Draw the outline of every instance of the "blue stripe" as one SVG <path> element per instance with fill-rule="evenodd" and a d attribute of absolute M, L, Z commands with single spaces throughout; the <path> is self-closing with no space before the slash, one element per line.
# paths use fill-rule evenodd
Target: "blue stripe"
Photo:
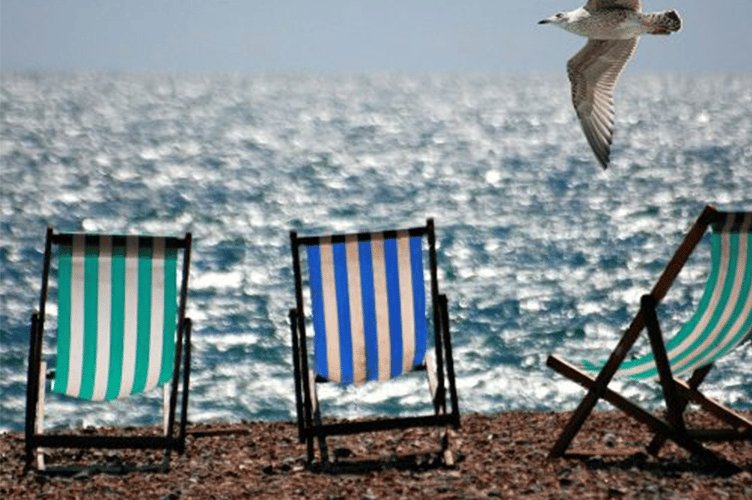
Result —
<path fill-rule="evenodd" d="M 398 258 L 396 239 L 384 239 L 384 246 L 389 317 L 390 342 L 391 346 L 391 376 L 394 377 L 402 374 L 402 364 L 403 354 L 400 298 Z"/>
<path fill-rule="evenodd" d="M 328 373 L 326 342 L 326 329 L 323 304 L 323 293 L 321 267 L 320 249 L 318 245 L 307 246 L 307 248 L 312 308 L 312 317 L 315 335 L 314 336 L 314 353 L 316 373 L 326 378 Z"/>
<path fill-rule="evenodd" d="M 422 237 L 410 237 L 411 270 L 413 293 L 413 298 L 415 325 L 415 355 L 413 363 L 414 367 L 422 363 L 425 355 L 427 344 L 427 336 L 425 288 L 423 264 L 422 241 Z"/>
<path fill-rule="evenodd" d="M 339 329 L 339 335 L 341 383 L 349 384 L 353 382 L 353 360 L 351 326 L 347 264 L 347 260 L 346 247 L 344 243 L 332 244 L 334 267 L 335 286 L 337 301 L 337 317 Z"/>
<path fill-rule="evenodd" d="M 366 362 L 366 380 L 378 380 L 379 355 L 376 322 L 375 300 L 373 274 L 373 259 L 372 254 L 371 241 L 363 241 L 359 243 L 359 255 L 361 278 L 361 287 L 364 331 L 365 339 L 364 339 Z"/>

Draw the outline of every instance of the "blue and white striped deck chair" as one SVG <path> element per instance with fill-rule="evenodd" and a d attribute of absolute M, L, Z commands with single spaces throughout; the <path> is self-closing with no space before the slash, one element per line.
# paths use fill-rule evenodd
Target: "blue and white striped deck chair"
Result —
<path fill-rule="evenodd" d="M 326 436 L 415 427 L 459 427 L 459 417 L 447 312 L 446 297 L 439 293 L 433 220 L 429 219 L 426 226 L 408 229 L 355 234 L 300 237 L 293 230 L 291 238 L 295 283 L 296 308 L 290 311 L 300 441 L 308 443 L 308 461 L 314 459 L 313 440 L 318 438 L 322 461 L 327 464 Z M 434 408 L 432 415 L 325 423 L 321 421 L 315 383 L 362 384 L 372 381 L 386 381 L 415 370 L 427 370 Z M 307 321 L 313 325 L 314 368 L 309 370 L 306 325 Z M 310 296 L 310 317 L 306 316 L 304 301 L 304 282 Z M 428 355 L 430 323 L 433 327 L 434 352 Z M 445 460 L 451 461 L 446 436 L 442 440 Z M 309 274 L 305 282 L 302 275 L 303 261 Z M 426 258 L 428 263 L 428 281 L 424 273 Z M 301 258 L 300 246 L 306 250 Z"/>
<path fill-rule="evenodd" d="M 191 322 L 185 316 L 191 235 L 182 238 L 147 236 L 99 235 L 76 233 L 56 233 L 49 227 L 47 234 L 39 311 L 32 315 L 26 418 L 26 467 L 30 467 L 36 454 L 38 470 L 45 468 L 42 449 L 55 447 L 74 448 L 108 448 L 165 449 L 163 468 L 168 468 L 170 451 L 184 449 L 189 377 Z M 165 414 L 163 435 L 82 435 L 44 433 L 46 378 L 51 378 L 51 392 L 81 400 L 105 402 L 162 388 Z M 51 276 L 57 277 L 57 328 L 54 334 L 45 335 L 44 327 Z M 183 388 L 179 429 L 174 428 L 182 359 Z M 55 348 L 54 370 L 47 371 L 44 346 L 46 340 Z M 182 278 L 178 283 L 178 260 L 182 250 Z M 57 256 L 57 266 L 53 269 L 53 253 Z M 72 469 L 64 466 L 56 470 Z"/>
<path fill-rule="evenodd" d="M 667 437 L 694 453 L 733 469 L 734 465 L 722 460 L 698 442 L 704 440 L 752 440 L 752 422 L 702 395 L 697 389 L 716 361 L 748 339 L 752 333 L 752 213 L 720 212 L 708 205 L 691 229 L 651 293 L 643 296 L 639 312 L 608 361 L 568 363 L 555 356 L 549 356 L 547 365 L 590 390 L 576 411 L 551 452 L 554 457 L 564 453 L 599 398 L 606 400 L 650 427 L 657 434 L 648 449 L 655 455 Z M 657 317 L 656 309 L 691 253 L 707 231 L 711 227 L 711 266 L 704 292 L 693 315 L 672 338 L 664 342 Z M 642 379 L 659 379 L 667 409 L 666 421 L 654 416 L 607 388 L 608 383 L 614 375 Z M 689 402 L 696 403 L 729 425 L 729 429 L 711 430 L 687 430 L 682 413 Z M 647 329 L 652 351 L 634 359 L 625 359 L 643 328 Z M 589 376 L 587 372 L 598 373 L 597 379 Z M 676 377 L 688 378 L 687 382 L 680 381 Z"/>

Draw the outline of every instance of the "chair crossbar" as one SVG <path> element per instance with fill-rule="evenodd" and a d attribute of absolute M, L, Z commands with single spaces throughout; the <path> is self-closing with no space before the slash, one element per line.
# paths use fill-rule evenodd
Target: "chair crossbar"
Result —
<path fill-rule="evenodd" d="M 326 236 L 334 243 L 341 243 L 352 240 L 361 241 L 370 241 L 375 237 L 377 238 L 382 237 L 385 239 L 392 239 L 396 238 L 399 232 L 407 232 L 412 237 L 424 237 L 428 232 L 426 226 L 421 226 L 398 230 L 392 230 L 335 234 Z M 296 240 L 299 245 L 309 246 L 321 244 L 322 236 L 298 236 Z"/>
<path fill-rule="evenodd" d="M 421 427 L 438 427 L 455 426 L 457 418 L 449 413 L 444 415 L 434 415 L 407 417 L 403 417 L 392 419 L 379 419 L 360 422 L 358 421 L 331 423 L 325 423 L 316 429 L 311 429 L 307 432 L 314 436 L 319 430 L 325 435 L 344 435 L 412 428 Z"/>
<path fill-rule="evenodd" d="M 66 434 L 47 434 L 40 435 L 35 438 L 37 446 L 46 447 L 59 447 L 78 449 L 94 448 L 109 449 L 159 449 L 178 448 L 178 440 L 173 437 L 163 436 L 113 436 Z"/>
<path fill-rule="evenodd" d="M 83 237 L 86 246 L 98 246 L 102 240 L 110 240 L 113 247 L 125 247 L 132 235 L 114 234 L 71 233 L 58 233 L 53 234 L 51 238 L 51 243 L 55 245 L 66 245 L 70 246 L 75 238 Z M 156 236 L 144 235 L 138 235 L 139 247 L 150 248 L 154 246 L 154 240 L 158 239 L 163 240 L 166 248 L 185 249 L 190 244 L 187 237 Z"/>

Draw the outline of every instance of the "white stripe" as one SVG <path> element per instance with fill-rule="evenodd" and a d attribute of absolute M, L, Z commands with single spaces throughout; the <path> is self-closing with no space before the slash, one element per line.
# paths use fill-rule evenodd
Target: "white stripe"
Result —
<path fill-rule="evenodd" d="M 71 275 L 70 345 L 68 382 L 65 394 L 78 398 L 80 392 L 83 367 L 84 337 L 84 310 L 85 284 L 84 267 L 85 237 L 82 233 L 73 235 L 72 250 Z"/>
<path fill-rule="evenodd" d="M 326 335 L 327 361 L 328 379 L 334 381 L 341 381 L 339 330 L 337 308 L 336 285 L 335 281 L 334 268 L 333 250 L 331 242 L 331 238 L 326 237 L 321 239 L 320 249 L 322 288 L 322 295 Z"/>
<path fill-rule="evenodd" d="M 358 241 L 356 236 L 347 236 L 345 243 L 347 262 L 348 284 L 352 349 L 353 355 L 353 380 L 357 385 L 366 381 L 366 367 L 365 336 L 362 303 L 361 282 Z"/>
<path fill-rule="evenodd" d="M 138 296 L 138 260 L 139 242 L 137 236 L 126 236 L 125 272 L 125 303 L 123 344 L 124 349 L 121 385 L 118 397 L 123 397 L 131 393 L 134 380 L 135 371 L 137 340 Z"/>
<path fill-rule="evenodd" d="M 399 231 L 397 237 L 398 266 L 399 276 L 400 301 L 402 332 L 403 356 L 403 374 L 411 370 L 415 354 L 415 318 L 413 298 L 412 277 L 412 267 L 411 262 L 409 233 L 406 231 Z"/>
<path fill-rule="evenodd" d="M 160 237 L 154 239 L 152 262 L 151 286 L 150 335 L 149 365 L 144 392 L 151 390 L 158 384 L 161 369 L 164 329 L 164 313 L 165 261 L 165 239 Z"/>
<path fill-rule="evenodd" d="M 376 325 L 378 349 L 378 376 L 379 380 L 388 380 L 391 376 L 391 345 L 389 331 L 389 315 L 384 245 L 383 234 L 379 233 L 373 234 L 371 243 L 373 271 L 375 306 Z"/>
<path fill-rule="evenodd" d="M 108 236 L 101 236 L 98 263 L 97 335 L 96 371 L 92 400 L 102 400 L 106 397 L 109 369 L 111 338 L 111 311 L 112 299 L 111 295 L 112 281 L 112 239 Z"/>

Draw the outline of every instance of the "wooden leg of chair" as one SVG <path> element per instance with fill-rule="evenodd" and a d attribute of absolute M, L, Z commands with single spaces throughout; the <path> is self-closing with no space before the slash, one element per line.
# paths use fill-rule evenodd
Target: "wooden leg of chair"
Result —
<path fill-rule="evenodd" d="M 313 414 L 313 423 L 320 450 L 322 463 L 327 465 L 329 462 L 328 449 L 326 441 L 326 437 L 323 432 L 322 425 L 322 421 L 316 388 L 315 375 L 312 369 L 309 372 L 309 378 L 311 399 Z M 313 461 L 312 436 L 309 441 L 309 463 Z"/>
<path fill-rule="evenodd" d="M 435 411 L 437 415 L 442 415 L 446 414 L 446 397 L 439 397 L 438 390 L 438 386 L 436 368 L 436 364 L 432 356 L 426 355 L 426 371 L 427 379 Z M 451 449 L 449 431 L 449 426 L 443 428 L 439 428 L 439 440 L 441 452 L 444 464 L 451 467 L 455 465 L 454 455 Z"/>
<path fill-rule="evenodd" d="M 616 372 L 629 351 L 632 347 L 644 327 L 644 316 L 641 310 L 635 317 L 600 372 L 582 401 L 576 409 L 549 453 L 549 457 L 562 456 L 603 394 L 607 391 L 607 387 Z M 573 369 L 578 372 L 574 367 L 554 356 L 549 356 L 547 365 L 562 374 L 570 378 L 567 373 Z"/>
<path fill-rule="evenodd" d="M 678 433 L 687 433 L 683 418 L 683 411 L 686 405 L 679 395 L 674 380 L 656 312 L 657 302 L 653 296 L 648 294 L 641 297 L 641 312 L 643 313 L 654 358 L 667 409 L 667 420 Z"/>
<path fill-rule="evenodd" d="M 192 343 L 191 339 L 192 331 L 192 321 L 187 320 L 187 326 L 185 336 L 185 355 L 183 371 L 183 392 L 181 400 L 181 411 L 179 435 L 179 441 L 180 445 L 178 450 L 179 454 L 183 454 L 185 450 L 186 434 L 190 388 L 190 374 L 192 354 Z"/>
<path fill-rule="evenodd" d="M 170 404 L 171 384 L 163 384 L 163 400 L 162 409 L 163 413 L 162 417 L 163 423 L 163 436 L 169 436 L 169 422 Z M 169 470 L 169 462 L 171 450 L 170 446 L 167 446 L 164 451 L 162 466 L 162 470 Z"/>
<path fill-rule="evenodd" d="M 321 459 L 323 464 L 328 464 L 329 462 L 328 448 L 326 440 L 326 437 L 321 430 L 322 425 L 322 421 L 320 411 L 317 409 L 314 414 L 314 424 L 317 430 L 317 437 L 320 451 L 321 455 Z"/>
<path fill-rule="evenodd" d="M 26 404 L 24 432 L 25 436 L 24 441 L 25 446 L 24 469 L 28 470 L 32 469 L 35 458 L 36 448 L 36 431 L 38 416 L 37 416 L 39 393 L 39 386 L 44 379 L 40 372 L 40 368 L 39 363 L 43 360 L 41 355 L 42 349 L 39 344 L 42 336 L 40 332 L 38 315 L 36 312 L 31 315 L 31 322 L 29 352 L 27 368 Z"/>
<path fill-rule="evenodd" d="M 169 417 L 170 389 L 171 385 L 169 384 L 163 384 L 163 403 L 162 407 L 163 415 L 163 434 L 168 435 Z"/>
<path fill-rule="evenodd" d="M 549 458 L 558 457 L 563 455 L 595 406 L 607 390 L 607 386 L 617 369 L 622 359 L 616 363 L 609 360 L 596 379 L 587 378 L 593 382 L 586 386 L 589 390 L 562 431 L 558 439 L 550 451 Z M 570 379 L 576 381 L 575 372 L 584 375 L 571 365 L 554 356 L 549 356 L 547 362 L 548 366 Z"/>
<path fill-rule="evenodd" d="M 709 398 L 697 390 L 692 388 L 680 381 L 676 381 L 677 388 L 681 395 L 692 403 L 698 404 L 701 408 L 732 427 L 740 433 L 748 432 L 752 432 L 752 422 L 738 413 Z"/>
<path fill-rule="evenodd" d="M 696 390 L 705 378 L 712 368 L 712 363 L 695 371 L 687 383 L 688 387 L 692 390 Z M 651 455 L 656 456 L 666 441 L 666 436 L 661 434 L 656 434 L 648 446 L 648 451 Z M 680 402 L 680 411 L 684 411 L 690 400 L 683 396 Z"/>
<path fill-rule="evenodd" d="M 43 434 L 44 430 L 45 405 L 46 389 L 46 384 L 47 364 L 44 360 L 40 362 L 39 388 L 35 427 L 34 432 L 38 435 Z M 44 471 L 46 467 L 45 462 L 45 449 L 40 447 L 35 450 L 36 460 L 36 468 L 40 471 Z"/>
<path fill-rule="evenodd" d="M 436 413 L 440 411 L 438 396 L 437 398 L 438 385 L 435 360 L 434 360 L 432 355 L 427 354 L 425 359 L 426 367 L 426 375 L 433 406 Z"/>
<path fill-rule="evenodd" d="M 312 369 L 308 374 L 309 396 L 310 408 L 307 408 L 310 412 L 312 416 L 316 413 L 315 409 L 318 405 L 318 402 L 315 396 L 315 383 Z M 313 463 L 315 457 L 314 442 L 314 436 L 312 433 L 312 429 L 310 426 L 307 430 L 306 445 L 307 443 L 307 461 L 309 464 Z M 311 424 L 314 425 L 312 420 Z"/>
<path fill-rule="evenodd" d="M 441 437 L 442 449 L 442 455 L 445 466 L 452 467 L 455 465 L 454 454 L 451 448 L 449 432 L 450 432 L 448 428 L 445 428 L 443 432 Z"/>

